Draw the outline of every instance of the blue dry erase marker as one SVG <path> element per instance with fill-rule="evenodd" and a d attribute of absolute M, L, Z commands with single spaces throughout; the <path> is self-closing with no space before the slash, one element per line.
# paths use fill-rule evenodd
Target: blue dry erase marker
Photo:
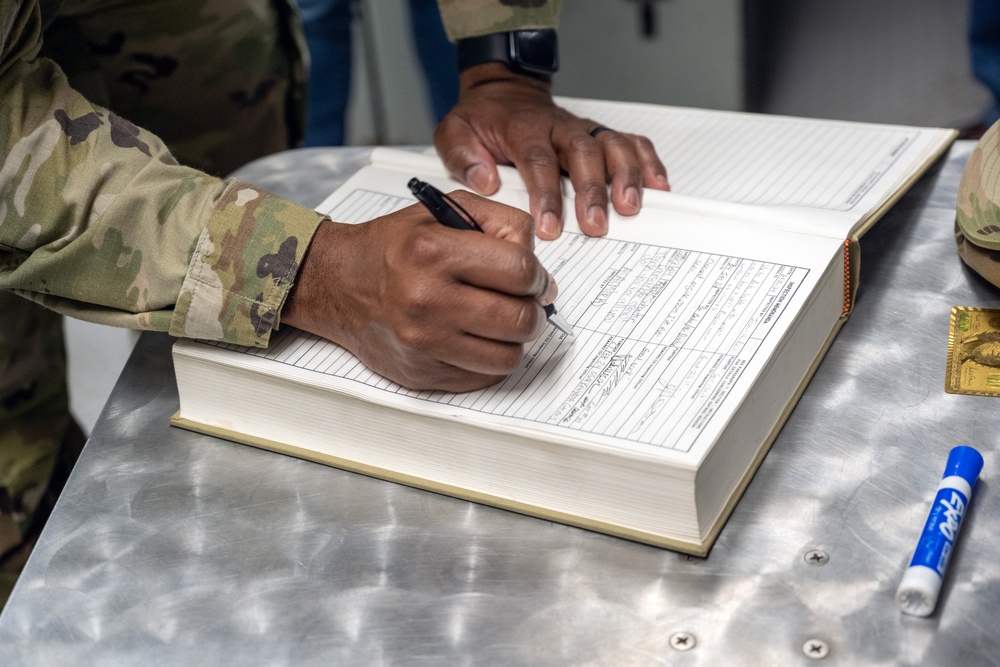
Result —
<path fill-rule="evenodd" d="M 919 616 L 929 616 L 934 610 L 945 572 L 971 498 L 972 491 L 983 465 L 983 458 L 976 449 L 966 446 L 959 446 L 951 449 L 945 471 L 916 549 L 897 591 L 896 598 L 904 613 Z"/>

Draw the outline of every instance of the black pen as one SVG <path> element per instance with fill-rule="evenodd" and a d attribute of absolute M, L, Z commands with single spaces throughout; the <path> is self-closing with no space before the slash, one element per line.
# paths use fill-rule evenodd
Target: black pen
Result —
<path fill-rule="evenodd" d="M 419 202 L 425 206 L 437 221 L 446 226 L 456 229 L 483 232 L 481 226 L 459 205 L 435 187 L 416 178 L 411 178 L 407 185 Z M 558 329 L 568 335 L 573 335 L 573 330 L 568 321 L 557 313 L 553 304 L 548 304 L 544 309 L 548 320 Z"/>

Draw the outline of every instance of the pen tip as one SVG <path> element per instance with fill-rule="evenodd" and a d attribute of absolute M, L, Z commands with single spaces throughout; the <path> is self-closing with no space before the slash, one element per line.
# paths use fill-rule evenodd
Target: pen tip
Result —
<path fill-rule="evenodd" d="M 559 330 L 571 337 L 574 337 L 574 331 L 570 323 L 565 318 L 555 312 L 548 317 L 549 321 Z"/>

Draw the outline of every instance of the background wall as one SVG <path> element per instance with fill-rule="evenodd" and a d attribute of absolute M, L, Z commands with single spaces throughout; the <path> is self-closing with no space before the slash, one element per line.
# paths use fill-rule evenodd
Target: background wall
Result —
<path fill-rule="evenodd" d="M 724 109 L 742 109 L 744 83 L 742 2 L 738 0 L 655 0 L 649 3 L 655 20 L 655 30 L 648 36 L 643 30 L 641 11 L 644 3 L 633 0 L 565 0 L 559 34 L 563 63 L 555 85 L 556 93 L 563 95 Z"/>
<path fill-rule="evenodd" d="M 747 68 L 747 107 L 770 113 L 880 122 L 962 128 L 976 123 L 990 96 L 972 77 L 967 42 L 968 2 L 964 0 L 746 0 Z"/>

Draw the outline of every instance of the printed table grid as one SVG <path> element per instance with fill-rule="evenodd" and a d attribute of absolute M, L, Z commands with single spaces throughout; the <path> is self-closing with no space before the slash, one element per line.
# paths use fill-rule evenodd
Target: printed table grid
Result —
<path fill-rule="evenodd" d="M 461 394 L 408 390 L 372 372 L 347 350 L 290 327 L 275 333 L 268 349 L 219 346 L 360 383 L 386 392 L 475 412 L 613 437 L 688 452 L 712 416 L 732 390 L 808 274 L 804 268 L 676 248 L 564 233 L 558 241 L 540 244 L 539 258 L 560 282 L 559 311 L 577 331 L 572 343 L 552 327 L 526 349 L 522 366 L 503 382 L 479 391 Z M 387 212 L 406 200 L 357 190 L 336 209 L 372 218 L 372 206 Z"/>

